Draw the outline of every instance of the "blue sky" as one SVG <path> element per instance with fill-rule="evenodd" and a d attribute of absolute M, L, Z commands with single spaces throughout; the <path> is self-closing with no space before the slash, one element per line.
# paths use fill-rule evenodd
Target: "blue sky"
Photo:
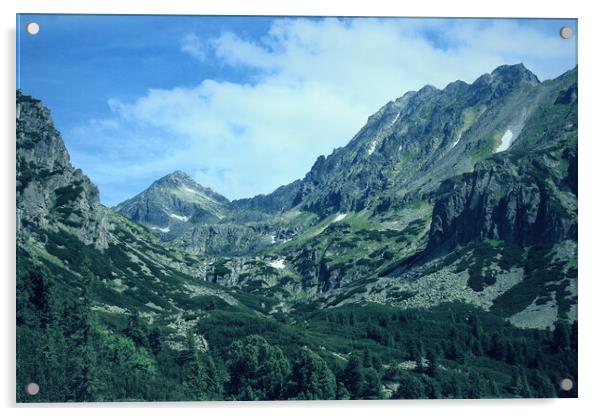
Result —
<path fill-rule="evenodd" d="M 199 182 L 233 199 L 269 192 L 304 175 L 318 156 L 346 144 L 366 121 L 367 117 L 388 101 L 428 84 L 441 88 L 458 78 L 470 82 L 501 64 L 522 62 L 542 80 L 555 77 L 576 66 L 576 39 L 562 40 L 557 33 L 564 24 L 577 30 L 575 20 L 550 20 L 303 18 L 163 16 L 25 15 L 18 16 L 18 88 L 43 100 L 51 110 L 57 128 L 61 131 L 74 165 L 80 168 L 99 186 L 103 203 L 111 206 L 142 191 L 156 179 L 179 168 L 189 173 Z M 37 36 L 28 35 L 23 27 L 30 20 L 39 23 L 41 29 Z"/>

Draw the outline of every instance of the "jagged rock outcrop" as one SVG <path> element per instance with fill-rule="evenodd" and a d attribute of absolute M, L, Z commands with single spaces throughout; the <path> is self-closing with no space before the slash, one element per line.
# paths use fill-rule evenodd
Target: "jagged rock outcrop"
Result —
<path fill-rule="evenodd" d="M 99 248 L 106 248 L 108 243 L 107 220 L 104 209 L 100 203 L 98 189 L 80 169 L 76 169 L 71 165 L 68 154 L 59 132 L 54 128 L 49 111 L 40 101 L 17 91 L 16 101 L 17 105 L 16 156 L 17 169 L 16 186 L 17 238 L 23 239 L 28 236 L 29 227 L 33 226 L 44 229 L 56 228 L 58 224 L 67 229 L 86 244 L 93 244 Z"/>
<path fill-rule="evenodd" d="M 177 242 L 182 249 L 192 254 L 201 255 L 243 255 L 249 253 L 255 252 L 270 245 L 273 241 L 267 230 L 260 227 L 232 224 L 214 224 L 212 225 L 197 225 L 186 231 Z"/>
<path fill-rule="evenodd" d="M 552 244 L 568 239 L 577 240 L 577 87 L 575 70 L 556 80 L 548 83 L 539 108 L 525 124 L 522 135 L 516 139 L 516 144 L 509 150 L 476 164 L 474 171 L 445 181 L 439 189 L 434 210 L 428 246 L 433 247 L 446 243 L 453 246 L 477 240 L 496 239 L 525 246 L 537 244 Z"/>
<path fill-rule="evenodd" d="M 525 246 L 537 244 L 551 244 L 567 239 L 576 239 L 576 201 L 569 193 L 560 197 L 567 200 L 566 205 L 557 196 L 562 192 L 557 184 L 521 174 L 521 168 L 504 158 L 498 160 L 483 162 L 477 166 L 474 173 L 455 178 L 444 183 L 441 188 L 441 196 L 434 209 L 429 244 L 433 246 L 446 242 L 456 245 L 476 240 L 491 239 L 500 240 Z M 537 169 L 541 172 L 552 172 L 542 163 Z M 533 160 L 533 164 L 537 165 L 539 161 Z"/>

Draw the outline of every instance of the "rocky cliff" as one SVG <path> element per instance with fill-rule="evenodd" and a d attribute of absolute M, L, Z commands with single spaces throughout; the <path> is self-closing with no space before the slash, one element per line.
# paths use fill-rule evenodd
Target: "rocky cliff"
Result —
<path fill-rule="evenodd" d="M 494 239 L 526 246 L 537 244 L 553 244 L 563 240 L 577 238 L 577 91 L 575 70 L 544 86 L 540 106 L 526 122 L 522 133 L 508 150 L 476 164 L 474 171 L 445 181 L 439 189 L 434 210 L 429 242 L 430 247 L 446 242 L 454 245 L 486 239 Z"/>
<path fill-rule="evenodd" d="M 100 204 L 98 188 L 82 172 L 71 165 L 68 154 L 59 132 L 54 128 L 49 112 L 40 101 L 17 91 L 16 103 L 17 107 L 16 155 L 17 173 L 16 179 L 17 239 L 27 238 L 30 226 L 46 229 L 55 229 L 58 224 L 68 229 L 87 245 L 91 243 L 100 248 L 106 248 L 108 240 L 107 219 Z"/>

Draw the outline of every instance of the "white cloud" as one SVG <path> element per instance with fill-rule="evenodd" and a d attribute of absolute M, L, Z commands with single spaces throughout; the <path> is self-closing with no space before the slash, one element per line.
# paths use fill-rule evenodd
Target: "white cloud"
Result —
<path fill-rule="evenodd" d="M 200 39 L 194 33 L 188 33 L 182 40 L 181 51 L 187 53 L 196 58 L 202 60 L 206 58 L 206 52 Z"/>
<path fill-rule="evenodd" d="M 190 171 L 199 182 L 231 198 L 249 197 L 261 193 L 265 193 L 304 175 L 318 155 L 330 153 L 334 147 L 345 145 L 366 121 L 367 117 L 387 102 L 428 83 L 440 88 L 457 79 L 470 81 L 501 64 L 523 62 L 542 78 L 550 78 L 571 67 L 575 51 L 560 39 L 556 32 L 549 34 L 512 21 L 492 22 L 465 20 L 454 22 L 438 20 L 398 19 L 280 19 L 274 21 L 269 32 L 261 39 L 250 40 L 227 31 L 203 44 L 193 33 L 183 37 L 181 50 L 199 59 L 216 59 L 224 65 L 245 68 L 254 73 L 253 83 L 238 83 L 206 79 L 194 87 L 182 87 L 166 90 L 153 89 L 133 102 L 110 101 L 111 108 L 135 145 L 144 148 L 160 144 L 161 152 L 149 160 L 137 160 L 132 172 L 146 175 L 178 168 Z"/>

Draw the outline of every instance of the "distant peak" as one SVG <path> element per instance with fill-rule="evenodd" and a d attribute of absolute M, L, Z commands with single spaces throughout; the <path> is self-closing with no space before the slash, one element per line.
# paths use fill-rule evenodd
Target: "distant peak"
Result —
<path fill-rule="evenodd" d="M 204 194 L 212 198 L 221 203 L 228 203 L 229 201 L 223 196 L 212 190 L 211 188 L 203 186 L 197 182 L 187 173 L 181 170 L 177 170 L 162 177 L 154 182 L 149 189 L 152 188 L 165 188 L 174 189 L 179 188 Z"/>
<path fill-rule="evenodd" d="M 165 176 L 165 178 L 175 178 L 188 179 L 192 180 L 192 178 L 188 174 L 181 170 L 177 170 Z"/>
<path fill-rule="evenodd" d="M 419 95 L 428 95 L 435 92 L 439 91 L 439 89 L 432 85 L 428 84 L 418 90 L 417 93 Z"/>
<path fill-rule="evenodd" d="M 201 185 L 196 183 L 192 177 L 186 173 L 180 170 L 177 170 L 173 172 L 162 177 L 154 182 L 154 184 L 162 186 L 177 187 L 184 185 L 190 187 L 196 187 Z"/>
<path fill-rule="evenodd" d="M 493 78 L 500 78 L 519 81 L 523 80 L 533 84 L 537 84 L 540 82 L 536 75 L 526 68 L 523 63 L 520 63 L 512 65 L 502 65 L 493 70 L 491 74 Z"/>

